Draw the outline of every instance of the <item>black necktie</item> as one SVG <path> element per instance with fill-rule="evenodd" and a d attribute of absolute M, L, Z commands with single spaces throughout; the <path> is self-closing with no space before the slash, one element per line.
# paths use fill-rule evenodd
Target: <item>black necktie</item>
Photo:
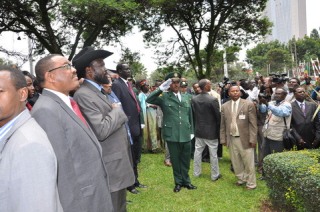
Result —
<path fill-rule="evenodd" d="M 105 95 L 107 95 L 106 91 L 103 89 L 105 88 L 101 88 L 101 93 Z"/>

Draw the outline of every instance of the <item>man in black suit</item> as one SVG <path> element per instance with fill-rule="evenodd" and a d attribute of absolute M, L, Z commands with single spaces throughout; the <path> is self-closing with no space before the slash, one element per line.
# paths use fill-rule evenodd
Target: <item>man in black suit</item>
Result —
<path fill-rule="evenodd" d="M 201 163 L 202 153 L 206 145 L 208 145 L 210 155 L 211 173 L 211 180 L 216 181 L 221 177 L 219 170 L 217 152 L 218 145 L 219 141 L 218 141 L 220 129 L 220 109 L 218 99 L 208 94 L 211 90 L 211 82 L 207 79 L 203 79 L 199 81 L 199 86 L 202 91 L 203 92 L 191 99 L 191 103 L 195 125 L 195 142 L 194 165 L 194 176 L 198 177 L 201 173 Z"/>
<path fill-rule="evenodd" d="M 317 105 L 311 102 L 305 101 L 306 95 L 304 87 L 297 87 L 294 92 L 295 101 L 291 103 L 292 109 L 292 113 L 291 126 L 295 131 L 298 142 L 297 146 L 299 150 L 304 149 L 310 149 L 319 147 L 320 135 L 320 125 L 317 113 L 318 113 L 317 109 Z"/>
<path fill-rule="evenodd" d="M 142 144 L 141 137 L 141 131 L 140 110 L 140 106 L 137 98 L 133 90 L 131 82 L 128 81 L 128 78 L 131 77 L 131 71 L 129 65 L 124 63 L 117 64 L 116 70 L 120 77 L 120 78 L 116 79 L 112 85 L 112 89 L 121 102 L 124 111 L 128 118 L 128 123 L 133 143 L 131 147 L 132 153 L 134 173 L 135 173 L 135 184 L 127 188 L 132 193 L 136 194 L 140 192 L 135 188 L 137 187 L 142 188 L 146 188 L 146 186 L 141 184 L 138 179 L 138 175 L 137 166 L 140 160 Z"/>

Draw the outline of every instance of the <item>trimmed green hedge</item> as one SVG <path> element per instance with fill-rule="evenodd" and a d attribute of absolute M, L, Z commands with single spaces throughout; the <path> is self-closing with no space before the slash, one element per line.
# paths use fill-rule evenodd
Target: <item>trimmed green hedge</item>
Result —
<path fill-rule="evenodd" d="M 302 151 L 292 151 L 268 155 L 264 160 L 263 168 L 264 168 L 266 182 L 269 189 L 269 195 L 274 207 L 288 211 L 306 211 L 311 212 L 320 210 L 320 166 L 319 162 L 320 158 L 320 150 L 304 150 Z"/>

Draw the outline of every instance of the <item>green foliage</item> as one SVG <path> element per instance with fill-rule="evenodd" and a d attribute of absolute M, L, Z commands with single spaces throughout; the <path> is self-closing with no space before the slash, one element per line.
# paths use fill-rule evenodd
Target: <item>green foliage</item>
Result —
<path fill-rule="evenodd" d="M 291 60 L 291 56 L 287 49 L 275 48 L 270 50 L 269 50 L 266 55 L 266 59 L 268 64 L 270 64 L 270 68 L 271 72 L 276 73 L 280 73 L 284 72 L 284 68 L 287 66 L 290 66 L 292 62 Z"/>
<path fill-rule="evenodd" d="M 131 69 L 133 77 L 137 80 L 146 79 L 147 79 L 147 73 L 146 69 L 142 63 L 140 61 L 140 54 L 137 52 L 131 52 L 131 50 L 127 48 L 125 48 L 122 53 L 122 58 L 121 56 L 120 62 L 124 62 L 128 64 Z"/>
<path fill-rule="evenodd" d="M 198 79 L 206 78 L 210 78 L 214 68 L 213 64 L 217 62 L 212 60 L 215 50 L 220 46 L 226 46 L 230 44 L 241 44 L 256 40 L 267 33 L 271 24 L 267 19 L 261 16 L 262 12 L 265 7 L 267 0 L 259 0 L 255 1 L 249 0 L 225 1 L 205 0 L 196 0 L 192 1 L 186 0 L 161 0 L 163 1 L 148 0 L 147 8 L 140 23 L 141 30 L 146 31 L 144 38 L 151 44 L 158 44 L 161 40 L 159 34 L 162 30 L 162 26 L 169 26 L 176 34 L 168 44 L 162 58 L 161 65 L 166 65 L 169 58 L 174 54 L 178 54 L 183 60 L 188 68 L 193 70 Z M 204 61 L 201 50 L 205 46 L 206 58 Z"/>
<path fill-rule="evenodd" d="M 267 199 L 268 191 L 264 181 L 257 181 L 258 186 L 255 190 L 249 191 L 243 187 L 235 186 L 236 178 L 230 170 L 230 158 L 228 153 L 228 149 L 224 147 L 223 159 L 219 161 L 220 172 L 224 176 L 216 182 L 212 182 L 210 178 L 210 163 L 202 163 L 202 174 L 199 178 L 193 177 L 193 159 L 191 163 L 189 174 L 191 178 L 191 182 L 198 187 L 196 190 L 188 190 L 184 188 L 178 193 L 173 192 L 174 183 L 173 181 L 172 168 L 163 166 L 164 154 L 142 154 L 141 162 L 138 167 L 139 169 L 139 181 L 149 187 L 145 189 L 138 189 L 142 192 L 137 195 L 128 193 L 127 198 L 133 202 L 127 206 L 128 211 L 148 212 L 169 211 L 205 212 L 252 211 L 252 212 L 259 211 L 261 201 Z"/>
<path fill-rule="evenodd" d="M 297 57 L 297 61 L 300 62 L 310 62 L 310 59 L 315 59 L 320 57 L 320 38 L 314 37 L 310 37 L 306 36 L 302 39 L 300 39 L 296 41 Z"/>
<path fill-rule="evenodd" d="M 277 40 L 271 42 L 265 43 L 261 43 L 246 52 L 247 56 L 247 62 L 253 65 L 253 69 L 256 71 L 261 72 L 265 72 L 266 74 L 267 65 L 272 63 L 272 72 L 283 72 L 283 68 L 287 65 L 291 64 L 290 52 L 288 48 Z"/>
<path fill-rule="evenodd" d="M 318 211 L 318 207 L 320 196 L 320 167 L 319 163 L 320 157 L 320 150 L 313 150 L 309 151 L 305 150 L 303 151 L 293 151 L 268 155 L 264 160 L 264 168 L 266 175 L 266 181 L 270 191 L 269 196 L 274 205 L 287 211 L 306 211 L 310 212 L 314 211 Z"/>
<path fill-rule="evenodd" d="M 247 61 L 253 65 L 253 69 L 260 72 L 265 73 L 268 65 L 270 64 L 270 68 L 271 72 L 283 72 L 284 68 L 291 69 L 296 66 L 303 62 L 310 62 L 311 59 L 315 60 L 315 59 L 320 57 L 320 39 L 318 30 L 315 29 L 311 32 L 310 37 L 306 36 L 302 39 L 295 40 L 294 38 L 286 44 L 281 43 L 278 41 L 272 41 L 267 43 L 263 42 L 258 44 L 253 48 L 247 51 Z"/>
<path fill-rule="evenodd" d="M 35 49 L 34 54 L 38 55 L 46 52 L 68 55 L 70 60 L 76 52 L 77 48 L 90 45 L 101 46 L 107 44 L 111 41 L 116 41 L 127 32 L 131 30 L 135 17 L 138 13 L 139 4 L 133 1 L 97 0 L 93 1 L 83 0 L 66 0 L 48 1 L 26 0 L 2 0 L 0 6 L 0 32 L 10 31 L 25 34 L 35 42 Z"/>
<path fill-rule="evenodd" d="M 3 59 L 5 58 L 0 58 L 0 65 L 17 66 L 15 65 L 17 64 L 13 64 L 15 63 L 9 60 Z"/>

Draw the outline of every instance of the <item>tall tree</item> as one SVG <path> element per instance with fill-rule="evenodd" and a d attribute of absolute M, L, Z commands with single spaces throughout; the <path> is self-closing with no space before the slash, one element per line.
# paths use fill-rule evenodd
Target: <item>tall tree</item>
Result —
<path fill-rule="evenodd" d="M 198 79 L 210 77 L 213 70 L 212 65 L 216 61 L 212 61 L 212 56 L 214 52 L 218 47 L 225 46 L 229 44 L 245 44 L 251 41 L 255 41 L 267 33 L 271 24 L 266 17 L 261 16 L 263 11 L 268 0 L 194 0 L 148 0 L 149 6 L 143 15 L 145 17 L 140 24 L 142 30 L 146 31 L 145 38 L 151 45 L 160 41 L 159 33 L 162 32 L 164 26 L 170 27 L 176 33 L 176 37 L 172 38 L 164 53 L 163 61 L 167 61 L 173 54 L 179 54 L 178 63 L 181 58 L 187 58 L 186 62 L 192 67 Z M 206 59 L 202 61 L 201 53 L 201 49 L 205 49 L 206 53 Z"/>
<path fill-rule="evenodd" d="M 285 45 L 281 43 L 277 40 L 269 42 L 264 42 L 257 44 L 254 48 L 247 50 L 246 54 L 247 60 L 247 62 L 253 65 L 253 69 L 256 71 L 266 73 L 267 66 L 269 65 L 272 60 L 271 58 L 272 58 L 270 50 L 276 49 L 280 49 L 285 50 L 288 55 L 289 51 Z M 269 58 L 267 57 L 268 53 L 269 51 L 270 53 Z"/>
<path fill-rule="evenodd" d="M 35 47 L 36 49 L 35 54 L 42 54 L 45 50 L 51 53 L 69 55 L 70 61 L 79 46 L 83 47 L 91 45 L 107 44 L 111 41 L 116 41 L 119 37 L 124 35 L 128 31 L 130 31 L 134 20 L 133 16 L 138 5 L 132 1 L 96 0 L 94 1 L 84 0 L 2 0 L 0 6 L 0 34 L 5 31 L 10 31 L 18 33 L 24 33 L 36 43 Z"/>

